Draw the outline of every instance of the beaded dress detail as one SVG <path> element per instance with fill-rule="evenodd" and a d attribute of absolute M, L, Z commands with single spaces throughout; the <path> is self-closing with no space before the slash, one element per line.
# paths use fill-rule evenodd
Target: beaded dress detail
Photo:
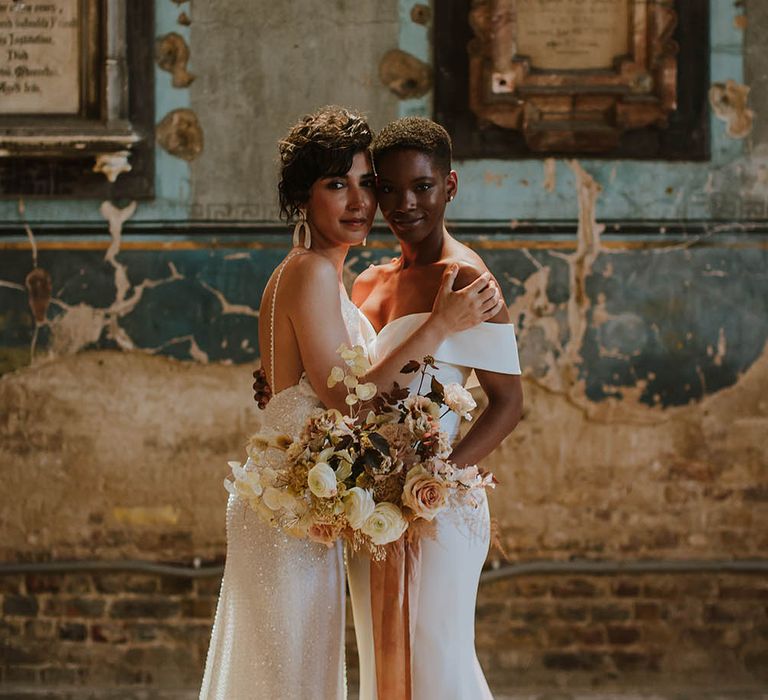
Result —
<path fill-rule="evenodd" d="M 263 522 L 249 506 L 234 495 L 230 495 L 226 511 L 227 553 L 225 568 L 200 695 L 201 700 L 315 700 L 341 700 L 346 697 L 344 657 L 345 585 L 341 543 L 337 543 L 333 548 L 291 536 Z M 277 393 L 264 410 L 262 430 L 297 435 L 312 412 L 320 408 L 319 400 L 307 379 L 303 376 L 298 383 Z M 352 344 L 366 344 L 365 329 L 360 313 L 342 289 L 341 294 L 342 315 Z M 276 298 L 281 272 L 280 268 L 273 293 Z M 294 257 L 298 253 L 287 256 L 282 268 Z M 274 304 L 271 323 L 274 330 Z"/>

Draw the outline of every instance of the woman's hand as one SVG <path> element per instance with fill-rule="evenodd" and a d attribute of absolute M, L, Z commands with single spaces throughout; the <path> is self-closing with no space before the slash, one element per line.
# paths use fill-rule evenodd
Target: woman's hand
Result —
<path fill-rule="evenodd" d="M 468 329 L 492 318 L 499 312 L 504 304 L 503 298 L 489 272 L 485 271 L 476 279 L 461 290 L 453 291 L 453 286 L 460 267 L 454 263 L 446 269 L 432 309 L 432 320 L 441 324 L 447 335 Z"/>

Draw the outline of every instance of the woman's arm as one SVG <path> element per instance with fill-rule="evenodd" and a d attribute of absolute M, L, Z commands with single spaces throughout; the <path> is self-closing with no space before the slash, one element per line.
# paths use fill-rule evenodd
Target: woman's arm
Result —
<path fill-rule="evenodd" d="M 479 417 L 474 420 L 470 429 L 461 441 L 457 444 L 449 458 L 461 466 L 478 464 L 490 454 L 514 429 L 522 416 L 523 404 L 523 396 L 521 376 L 476 370 L 478 380 L 488 399 L 488 405 Z"/>
<path fill-rule="evenodd" d="M 362 380 L 375 383 L 380 390 L 389 391 L 395 381 L 402 381 L 401 368 L 411 360 L 423 361 L 424 356 L 432 354 L 449 335 L 465 330 L 495 316 L 504 304 L 497 286 L 491 282 L 490 272 L 483 274 L 459 291 L 453 291 L 453 286 L 459 271 L 458 265 L 452 265 L 446 269 L 431 312 L 425 323 L 415 331 L 402 343 L 374 365 Z"/>
<path fill-rule="evenodd" d="M 326 406 L 346 410 L 346 389 L 342 384 L 328 388 L 327 380 L 332 367 L 341 366 L 343 362 L 336 351 L 342 343 L 351 344 L 342 318 L 338 279 L 336 271 L 332 264 L 315 256 L 303 256 L 302 260 L 296 263 L 290 277 L 290 317 L 298 344 L 303 366 L 312 387 Z M 471 327 L 497 314 L 502 301 L 495 285 L 488 285 L 489 275 L 482 275 L 459 292 L 451 291 L 458 270 L 452 267 L 446 271 L 432 311 L 426 322 L 405 341 L 386 357 L 375 364 L 365 376 L 360 378 L 360 382 L 374 382 L 380 390 L 389 390 L 394 382 L 401 379 L 400 369 L 411 359 L 421 360 L 424 356 L 435 352 L 448 335 Z"/>
<path fill-rule="evenodd" d="M 488 400 L 486 408 L 473 422 L 471 427 L 463 438 L 455 447 L 450 459 L 461 466 L 478 464 L 490 454 L 514 429 L 522 416 L 523 406 L 523 390 L 520 376 L 481 370 L 475 370 L 478 381 Z M 466 283 L 480 272 L 473 267 L 463 267 L 459 279 L 459 284 Z M 508 311 L 505 304 L 490 321 L 494 323 L 510 323 Z"/>

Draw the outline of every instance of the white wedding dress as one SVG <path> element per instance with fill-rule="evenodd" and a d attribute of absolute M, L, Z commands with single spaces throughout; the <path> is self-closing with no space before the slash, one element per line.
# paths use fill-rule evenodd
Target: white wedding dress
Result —
<path fill-rule="evenodd" d="M 469 505 L 443 512 L 435 519 L 436 531 L 421 539 L 420 578 L 415 616 L 415 637 L 411 639 L 412 700 L 486 700 L 492 697 L 476 655 L 474 643 L 475 606 L 480 573 L 488 552 L 490 540 L 490 521 L 486 497 L 482 492 L 477 509 Z M 438 368 L 436 375 L 440 382 L 465 384 L 473 368 L 509 374 L 520 374 L 514 330 L 511 324 L 485 323 L 449 337 L 434 354 Z M 364 554 L 348 554 L 347 567 L 360 667 L 360 700 L 389 700 L 376 697 L 376 665 L 371 608 L 370 561 Z M 389 353 L 411 335 L 426 320 L 428 313 L 418 313 L 397 318 L 384 327 L 368 349 L 373 362 Z M 457 436 L 460 418 L 450 411 L 441 420 L 441 426 L 453 440 Z M 410 387 L 415 393 L 419 380 L 418 374 Z"/>
<path fill-rule="evenodd" d="M 227 551 L 225 567 L 200 694 L 201 700 L 339 700 L 347 697 L 344 659 L 345 587 L 342 548 L 339 542 L 332 548 L 306 540 L 294 538 L 260 520 L 250 507 L 234 495 L 230 495 L 226 511 Z M 262 433 L 271 431 L 297 436 L 309 415 L 320 407 L 320 402 L 308 381 L 303 376 L 298 384 L 282 390 L 271 399 L 263 414 Z M 362 315 L 342 290 L 342 315 L 352 343 L 364 345 L 371 339 L 363 335 Z"/>

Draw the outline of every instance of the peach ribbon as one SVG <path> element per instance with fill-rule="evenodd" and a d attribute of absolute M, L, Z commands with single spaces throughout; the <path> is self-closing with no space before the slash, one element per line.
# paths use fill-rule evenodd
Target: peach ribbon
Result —
<path fill-rule="evenodd" d="M 421 549 L 418 536 L 407 540 L 405 536 L 387 546 L 386 558 L 382 561 L 371 560 L 370 571 L 371 605 L 376 674 L 377 694 L 379 700 L 412 700 L 411 640 L 414 636 L 418 597 Z"/>

